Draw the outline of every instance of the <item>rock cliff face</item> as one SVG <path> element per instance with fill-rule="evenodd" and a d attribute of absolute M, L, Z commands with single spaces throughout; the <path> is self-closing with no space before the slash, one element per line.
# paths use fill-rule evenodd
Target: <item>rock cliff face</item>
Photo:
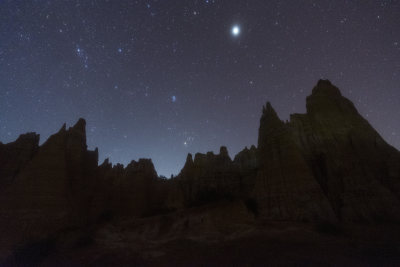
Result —
<path fill-rule="evenodd" d="M 185 206 L 194 206 L 221 199 L 222 198 L 230 198 L 239 194 L 241 189 L 241 182 L 237 166 L 233 163 L 228 154 L 226 147 L 221 147 L 218 156 L 211 152 L 205 154 L 197 153 L 193 161 L 191 153 L 188 156 L 186 162 L 180 174 L 175 179 L 182 191 L 184 203 Z"/>
<path fill-rule="evenodd" d="M 239 171 L 239 173 L 242 196 L 248 197 L 253 190 L 255 185 L 255 182 L 259 166 L 259 162 L 257 148 L 253 145 L 248 149 L 247 147 L 236 155 L 233 162 L 236 167 Z"/>
<path fill-rule="evenodd" d="M 260 123 L 258 146 L 259 154 L 259 168 L 256 181 L 255 192 L 262 214 L 267 218 L 277 220 L 290 220 L 311 221 L 319 219 L 332 220 L 334 215 L 330 205 L 320 186 L 314 177 L 311 169 L 308 165 L 302 154 L 301 148 L 295 142 L 292 133 L 287 125 L 280 120 L 270 104 L 269 102 L 263 109 L 263 114 Z"/>
<path fill-rule="evenodd" d="M 357 111 L 353 104 L 340 93 L 339 89 L 326 80 L 320 80 L 307 99 L 307 114 L 292 114 L 290 120 L 286 123 L 280 120 L 269 102 L 263 108 L 259 131 L 258 147 L 246 148 L 231 159 L 226 148 L 222 146 L 218 155 L 213 153 L 188 155 L 184 166 L 179 175 L 171 179 L 163 179 L 158 176 L 150 159 L 133 160 L 126 168 L 122 164 L 113 165 L 107 160 L 98 166 L 98 151 L 88 151 L 86 143 L 85 122 L 82 118 L 72 127 L 68 129 L 64 126 L 39 147 L 39 136 L 34 133 L 23 134 L 13 143 L 0 145 L 0 229 L 7 229 L 7 233 L 0 241 L 0 255 L 6 255 L 19 244 L 39 239 L 71 227 L 82 227 L 106 220 L 122 218 L 141 218 L 175 212 L 182 214 L 200 208 L 202 215 L 195 221 L 201 224 L 203 216 L 212 218 L 221 207 L 236 213 L 235 222 L 254 222 L 252 220 L 317 222 L 321 221 L 340 222 L 365 222 L 400 221 L 400 152 L 386 143 L 364 118 Z M 228 216 L 218 216 L 219 225 L 229 226 Z M 213 212 L 207 215 L 207 207 L 212 207 Z"/>
<path fill-rule="evenodd" d="M 12 183 L 4 187 L 0 199 L 0 224 L 2 229 L 8 229 L 8 234 L 2 241 L 8 240 L 11 242 L 40 237 L 63 228 L 84 224 L 88 219 L 86 215 L 88 211 L 86 190 L 92 185 L 91 174 L 97 166 L 97 151 L 91 152 L 86 150 L 85 121 L 81 118 L 75 126 L 66 130 L 65 125 L 61 128 L 59 132 L 50 137 L 39 149 L 34 148 L 39 139 L 35 138 L 35 145 L 30 146 L 32 152 L 29 157 L 20 168 Z"/>
<path fill-rule="evenodd" d="M 4 186 L 8 183 L 12 182 L 14 178 L 25 164 L 30 161 L 33 156 L 37 151 L 39 146 L 39 135 L 33 133 L 21 134 L 18 139 L 14 142 L 7 144 L 2 144 L 0 141 L 0 185 Z"/>
<path fill-rule="evenodd" d="M 385 142 L 366 120 L 359 114 L 353 104 L 349 100 L 342 96 L 339 90 L 328 81 L 321 80 L 314 88 L 311 96 L 307 97 L 307 114 L 293 114 L 288 127 L 292 133 L 293 139 L 300 149 L 304 158 L 313 172 L 315 178 L 330 201 L 332 207 L 338 219 L 348 221 L 361 221 L 398 220 L 400 215 L 399 190 L 400 175 L 399 171 L 400 159 L 400 153 Z"/>
<path fill-rule="evenodd" d="M 107 160 L 99 167 L 99 171 L 96 178 L 100 180 L 100 183 L 96 190 L 96 198 L 97 204 L 93 206 L 98 209 L 97 215 L 108 211 L 114 216 L 130 216 L 139 217 L 153 215 L 165 209 L 165 204 L 163 201 L 166 197 L 167 191 L 163 179 L 159 178 L 150 159 L 141 159 L 137 162 L 133 161 L 125 168 L 119 164 L 113 167 Z"/>
<path fill-rule="evenodd" d="M 279 119 L 269 103 L 264 108 L 260 124 L 258 145 L 260 166 L 257 175 L 255 193 L 265 216 L 273 219 L 318 220 L 364 221 L 399 220 L 400 211 L 399 194 L 399 152 L 385 142 L 363 117 L 357 111 L 352 103 L 341 95 L 340 91 L 327 80 L 320 80 L 307 99 L 307 114 L 292 114 L 290 122 L 284 123 Z"/>

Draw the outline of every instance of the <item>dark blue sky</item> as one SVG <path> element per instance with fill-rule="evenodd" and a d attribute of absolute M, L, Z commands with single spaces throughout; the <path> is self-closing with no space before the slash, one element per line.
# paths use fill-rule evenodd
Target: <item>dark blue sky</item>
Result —
<path fill-rule="evenodd" d="M 331 79 L 389 143 L 400 149 L 400 1 L 275 1 L 255 0 L 243 1 L 213 0 L 193 1 L 173 0 L 126 1 L 108 0 L 34 1 L 2 0 L 0 5 L 0 140 L 4 143 L 12 141 L 20 134 L 29 131 L 41 133 L 41 143 L 65 123 L 72 126 L 81 116 L 87 120 L 87 135 L 89 148 L 99 147 L 100 161 L 107 157 L 113 162 L 127 163 L 131 160 L 146 157 L 152 158 L 158 173 L 167 176 L 178 173 L 184 163 L 187 153 L 218 151 L 221 145 L 226 145 L 232 157 L 243 148 L 257 143 L 257 134 L 262 105 L 270 101 L 282 119 L 288 119 L 290 113 L 305 112 L 305 99 L 319 78 Z M 236 25 L 240 27 L 240 33 L 234 37 L 231 29 Z"/>

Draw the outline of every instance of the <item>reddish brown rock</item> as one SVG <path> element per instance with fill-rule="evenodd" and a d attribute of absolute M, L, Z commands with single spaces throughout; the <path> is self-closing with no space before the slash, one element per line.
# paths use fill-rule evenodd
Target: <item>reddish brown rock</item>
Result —
<path fill-rule="evenodd" d="M 90 171 L 97 167 L 97 151 L 91 153 L 87 151 L 85 129 L 85 121 L 81 118 L 76 125 L 66 130 L 65 124 L 57 134 L 52 135 L 39 149 L 32 159 L 21 169 L 11 185 L 6 188 L 0 198 L 0 227 L 8 230 L 7 238 L 2 239 L 9 247 L 22 242 L 44 237 L 63 228 L 76 226 L 84 224 L 89 219 L 87 216 L 89 208 L 88 202 L 90 195 L 89 189 L 93 182 L 90 175 Z"/>
<path fill-rule="evenodd" d="M 12 182 L 14 178 L 23 167 L 30 161 L 37 151 L 39 147 L 39 136 L 35 133 L 28 133 L 20 135 L 18 139 L 12 143 L 6 144 L 2 144 L 0 141 L 0 188 Z"/>
<path fill-rule="evenodd" d="M 239 195 L 242 188 L 238 167 L 233 163 L 228 154 L 226 147 L 220 147 L 220 153 L 216 155 L 212 152 L 205 154 L 197 153 L 193 161 L 191 153 L 188 156 L 186 162 L 180 174 L 175 178 L 178 186 L 182 193 L 185 205 L 186 206 L 200 205 L 212 201 L 216 201 L 220 199 L 233 198 Z"/>
<path fill-rule="evenodd" d="M 0 261 L 21 245 L 55 237 L 59 242 L 72 231 L 94 235 L 96 229 L 110 220 L 115 220 L 105 228 L 112 229 L 109 238 L 120 244 L 117 237 L 120 230 L 137 236 L 145 245 L 149 236 L 155 243 L 166 239 L 174 241 L 183 238 L 209 238 L 218 233 L 218 239 L 228 232 L 233 241 L 241 230 L 256 235 L 261 228 L 265 230 L 265 220 L 305 222 L 338 221 L 342 223 L 353 222 L 398 222 L 400 217 L 400 152 L 386 143 L 364 118 L 357 111 L 352 102 L 342 96 L 339 90 L 328 81 L 320 80 L 307 100 L 307 114 L 292 114 L 289 123 L 281 121 L 269 103 L 264 107 L 259 130 L 258 147 L 245 148 L 231 160 L 225 147 L 221 147 L 219 154 L 196 154 L 194 158 L 189 153 L 184 167 L 178 176 L 171 179 L 163 179 L 158 176 L 150 158 L 133 161 L 126 167 L 120 164 L 112 165 L 107 159 L 98 167 L 98 151 L 88 151 L 86 143 L 85 122 L 82 118 L 72 127 L 68 129 L 64 126 L 39 147 L 39 136 L 33 133 L 22 135 L 13 143 L 0 145 L 0 228 L 4 233 L 0 239 Z M 114 229 L 114 225 L 120 225 L 121 229 Z"/>
<path fill-rule="evenodd" d="M 249 150 L 247 147 L 236 155 L 233 162 L 237 169 L 239 173 L 241 190 L 242 198 L 246 199 L 250 196 L 254 188 L 257 174 L 259 166 L 258 154 L 257 149 L 253 144 Z"/>
<path fill-rule="evenodd" d="M 303 156 L 300 148 L 294 141 L 292 133 L 287 125 L 280 120 L 270 104 L 269 102 L 263 109 L 263 114 L 261 118 L 260 124 L 258 144 L 259 166 L 255 188 L 255 194 L 258 204 L 260 214 L 265 218 L 272 220 L 293 220 L 298 221 L 335 220 L 335 216 L 329 202 L 320 186 L 314 177 L 311 169 L 307 164 Z"/>
<path fill-rule="evenodd" d="M 96 183 L 93 200 L 92 211 L 92 217 L 103 217 L 104 214 L 114 217 L 143 217 L 165 212 L 167 205 L 166 201 L 169 191 L 166 187 L 168 186 L 165 179 L 159 178 L 156 172 L 153 164 L 150 159 L 139 159 L 139 161 L 133 161 L 125 168 L 120 163 L 114 166 L 106 159 L 98 168 L 96 172 Z"/>
<path fill-rule="evenodd" d="M 123 175 L 120 180 L 120 197 L 119 209 L 122 214 L 133 216 L 147 216 L 156 214 L 162 209 L 163 201 L 167 192 L 162 192 L 162 186 L 159 184 L 163 182 L 158 177 L 151 159 L 141 159 L 137 162 L 133 161 L 127 166 Z"/>
<path fill-rule="evenodd" d="M 313 90 L 312 94 L 307 99 L 307 114 L 292 114 L 289 126 L 294 136 L 296 144 L 300 147 L 304 157 L 313 171 L 315 178 L 319 183 L 330 200 L 338 218 L 345 221 L 373 221 L 398 220 L 400 216 L 399 190 L 400 176 L 399 170 L 400 158 L 400 153 L 385 142 L 366 120 L 359 114 L 351 101 L 342 96 L 339 89 L 326 80 L 320 80 Z"/>

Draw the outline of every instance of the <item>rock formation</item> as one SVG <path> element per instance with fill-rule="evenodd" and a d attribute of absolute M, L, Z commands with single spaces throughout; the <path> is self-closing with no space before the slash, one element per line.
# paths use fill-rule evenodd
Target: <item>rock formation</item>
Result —
<path fill-rule="evenodd" d="M 228 154 L 226 147 L 221 147 L 219 155 L 215 155 L 212 151 L 205 154 L 197 153 L 193 161 L 191 154 L 188 155 L 186 162 L 180 174 L 175 179 L 179 184 L 179 188 L 181 188 L 185 205 L 190 206 L 203 204 L 211 201 L 215 201 L 222 198 L 231 198 L 239 194 L 241 189 L 239 172 L 237 166 L 233 163 Z"/>
<path fill-rule="evenodd" d="M 261 118 L 259 131 L 258 148 L 259 168 L 255 188 L 256 198 L 261 209 L 261 213 L 267 218 L 274 220 L 288 220 L 311 221 L 319 219 L 328 220 L 332 220 L 334 215 L 330 205 L 326 197 L 303 156 L 300 148 L 295 142 L 289 127 L 285 123 L 280 120 L 270 104 L 269 102 L 263 109 L 263 114 Z"/>
<path fill-rule="evenodd" d="M 25 164 L 30 161 L 33 156 L 37 151 L 39 146 L 39 135 L 33 133 L 21 134 L 18 139 L 14 142 L 7 144 L 2 144 L 0 141 L 0 185 L 4 187 L 8 183 L 12 182 L 14 178 Z"/>
<path fill-rule="evenodd" d="M 398 220 L 400 215 L 399 190 L 400 174 L 399 170 L 400 160 L 400 153 L 385 142 L 366 120 L 359 114 L 353 104 L 340 93 L 339 89 L 326 80 L 320 80 L 313 90 L 312 95 L 307 98 L 307 114 L 295 114 L 291 116 L 291 121 L 288 126 L 293 134 L 295 142 L 301 150 L 305 160 L 313 171 L 314 176 L 329 199 L 338 219 L 348 221 L 365 221 Z"/>
<path fill-rule="evenodd" d="M 213 153 L 188 155 L 184 166 L 179 175 L 171 179 L 159 178 L 150 159 L 133 161 L 125 167 L 121 164 L 113 165 L 107 160 L 98 166 L 98 151 L 88 151 L 86 143 L 85 122 L 82 118 L 72 127 L 68 129 L 64 126 L 39 147 L 39 136 L 34 133 L 22 134 L 14 143 L 0 144 L 0 229 L 7 232 L 0 241 L 0 258 L 11 253 L 19 244 L 49 236 L 66 229 L 86 227 L 109 219 L 142 218 L 170 213 L 179 217 L 179 227 L 174 230 L 187 231 L 193 209 L 201 209 L 196 218 L 196 225 L 201 225 L 203 220 L 214 221 L 218 217 L 218 224 L 227 227 L 233 223 L 233 217 L 236 222 L 273 221 L 312 222 L 400 222 L 400 152 L 386 143 L 367 121 L 359 114 L 353 104 L 340 93 L 339 89 L 326 80 L 320 80 L 307 99 L 307 114 L 292 114 L 289 122 L 281 121 L 269 102 L 263 108 L 259 131 L 258 147 L 246 148 L 231 159 L 226 148 L 222 146 L 218 155 Z M 205 230 L 208 226 L 204 225 L 198 229 Z M 170 215 L 169 220 L 174 220 L 174 215 Z"/>
<path fill-rule="evenodd" d="M 23 166 L 19 170 L 12 183 L 4 187 L 0 199 L 0 224 L 2 229 L 8 229 L 8 235 L 1 241 L 20 242 L 45 236 L 60 229 L 84 224 L 88 220 L 87 216 L 89 207 L 86 205 L 88 198 L 87 190 L 93 183 L 91 175 L 97 167 L 97 150 L 93 152 L 86 150 L 85 120 L 80 119 L 75 126 L 68 129 L 64 125 L 59 132 L 51 136 L 39 149 L 35 149 Z M 35 142 L 39 142 L 36 137 Z"/>

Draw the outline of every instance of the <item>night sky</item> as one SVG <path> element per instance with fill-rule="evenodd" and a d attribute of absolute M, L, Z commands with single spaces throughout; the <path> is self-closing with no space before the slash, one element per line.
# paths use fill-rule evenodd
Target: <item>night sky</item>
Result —
<path fill-rule="evenodd" d="M 174 0 L 124 1 L 112 0 L 36 1 L 0 0 L 0 140 L 4 143 L 13 141 L 22 133 L 33 131 L 41 134 L 41 144 L 52 134 L 59 130 L 64 122 L 71 127 L 81 116 L 87 120 L 87 140 L 90 150 L 99 147 L 100 164 L 107 156 L 113 162 L 126 164 L 141 157 L 152 158 L 158 173 L 164 175 L 177 174 L 182 167 L 188 153 L 213 151 L 218 153 L 220 145 L 227 145 L 231 158 L 246 146 L 256 144 L 262 105 L 269 100 L 282 119 L 288 119 L 290 113 L 305 112 L 305 99 L 319 78 L 331 79 L 390 144 L 400 149 L 400 1 L 320 1 L 212 0 L 194 1 Z"/>

